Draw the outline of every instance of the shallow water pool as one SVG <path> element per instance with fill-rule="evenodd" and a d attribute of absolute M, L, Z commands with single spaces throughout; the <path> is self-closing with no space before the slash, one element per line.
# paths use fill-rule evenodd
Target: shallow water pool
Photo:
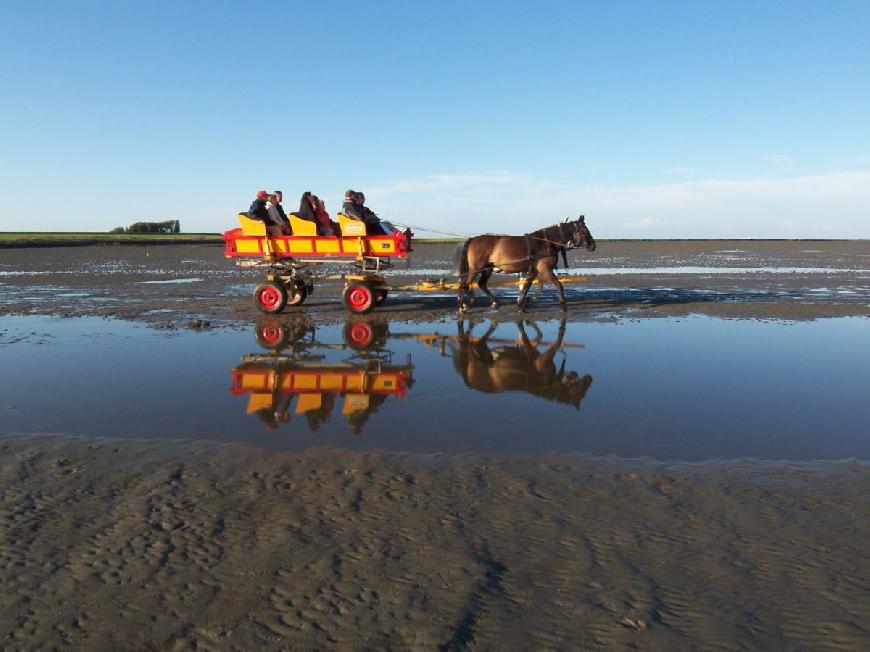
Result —
<path fill-rule="evenodd" d="M 131 438 L 193 439 L 243 443 L 278 450 L 300 450 L 313 446 L 384 449 L 420 453 L 575 453 L 690 461 L 743 458 L 806 460 L 855 458 L 870 461 L 870 320 L 856 317 L 793 322 L 706 318 L 619 320 L 609 323 L 450 321 L 416 324 L 356 320 L 325 327 L 300 319 L 261 319 L 244 329 L 164 331 L 117 320 L 8 317 L 0 319 L 0 432 L 40 432 Z"/>

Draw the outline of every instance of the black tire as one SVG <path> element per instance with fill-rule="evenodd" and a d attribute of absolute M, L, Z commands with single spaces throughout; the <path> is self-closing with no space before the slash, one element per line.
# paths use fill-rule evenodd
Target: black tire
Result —
<path fill-rule="evenodd" d="M 282 283 L 269 281 L 261 284 L 255 289 L 253 294 L 255 306 L 260 311 L 266 314 L 276 314 L 281 312 L 287 304 L 288 297 L 286 289 Z"/>
<path fill-rule="evenodd" d="M 288 295 L 287 306 L 298 306 L 303 304 L 307 298 L 308 294 L 308 290 L 304 283 L 297 281 L 287 285 Z"/>
<path fill-rule="evenodd" d="M 369 283 L 361 282 L 352 282 L 346 286 L 343 295 L 343 302 L 346 308 L 353 314 L 366 314 L 372 311 L 375 306 L 375 292 L 373 288 Z"/>
<path fill-rule="evenodd" d="M 375 289 L 375 305 L 379 307 L 384 304 L 386 300 L 388 295 L 388 291 L 383 289 Z"/>

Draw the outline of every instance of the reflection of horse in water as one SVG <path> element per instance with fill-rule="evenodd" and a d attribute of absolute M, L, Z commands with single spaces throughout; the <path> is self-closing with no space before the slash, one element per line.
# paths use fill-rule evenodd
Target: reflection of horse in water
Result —
<path fill-rule="evenodd" d="M 486 393 L 497 393 L 513 391 L 525 392 L 553 401 L 572 405 L 579 410 L 582 401 L 592 382 L 592 377 L 588 374 L 581 377 L 575 372 L 565 372 L 566 361 L 565 357 L 557 369 L 554 356 L 561 349 L 566 327 L 565 320 L 561 321 L 557 338 L 544 351 L 538 351 L 543 338 L 536 324 L 529 322 L 536 332 L 535 340 L 529 340 L 523 321 L 516 322 L 520 337 L 519 346 L 489 346 L 489 339 L 498 325 L 493 321 L 483 336 L 479 338 L 472 337 L 473 324 L 466 333 L 463 319 L 458 324 L 458 338 L 451 346 L 454 366 L 468 387 Z"/>

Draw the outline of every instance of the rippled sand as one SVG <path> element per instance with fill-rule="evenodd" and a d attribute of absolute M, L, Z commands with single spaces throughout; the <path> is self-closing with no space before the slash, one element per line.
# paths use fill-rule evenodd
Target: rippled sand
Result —
<path fill-rule="evenodd" d="M 867 649 L 870 614 L 868 559 L 870 468 L 856 463 L 801 465 L 746 462 L 670 465 L 577 457 L 506 459 L 419 457 L 328 451 L 281 455 L 238 446 L 188 445 L 4 436 L 0 441 L 0 630 L 5 649 L 43 649 L 66 644 L 87 649 L 347 649 L 714 648 Z"/>

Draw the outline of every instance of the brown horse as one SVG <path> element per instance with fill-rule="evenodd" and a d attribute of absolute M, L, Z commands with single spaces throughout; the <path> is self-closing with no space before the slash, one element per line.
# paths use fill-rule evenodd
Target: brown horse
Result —
<path fill-rule="evenodd" d="M 459 276 L 458 304 L 461 312 L 469 307 L 474 295 L 470 285 L 479 274 L 478 287 L 490 298 L 492 307 L 498 307 L 498 302 L 486 285 L 493 272 L 525 273 L 525 277 L 518 301 L 519 310 L 525 311 L 526 297 L 531 284 L 539 275 L 542 281 L 554 284 L 558 290 L 562 309 L 566 307 L 564 290 L 554 270 L 558 262 L 558 255 L 571 248 L 582 247 L 589 251 L 595 251 L 595 241 L 585 224 L 585 219 L 582 215 L 575 221 L 566 221 L 520 236 L 511 236 L 488 234 L 473 237 L 458 247 L 454 259 L 453 273 Z"/>
<path fill-rule="evenodd" d="M 497 326 L 493 321 L 483 336 L 478 339 L 471 336 L 472 325 L 466 332 L 463 319 L 458 324 L 458 335 L 455 346 L 451 343 L 454 366 L 469 388 L 486 393 L 498 393 L 514 391 L 524 392 L 555 402 L 571 405 L 578 409 L 592 382 L 592 377 L 587 374 L 581 377 L 576 372 L 565 372 L 566 359 L 557 367 L 554 359 L 557 352 L 561 349 L 566 327 L 565 320 L 561 321 L 557 339 L 543 351 L 539 351 L 542 335 L 534 322 L 528 322 L 537 332 L 534 340 L 530 340 L 521 321 L 516 322 L 520 335 L 520 346 L 491 346 L 488 340 Z"/>

